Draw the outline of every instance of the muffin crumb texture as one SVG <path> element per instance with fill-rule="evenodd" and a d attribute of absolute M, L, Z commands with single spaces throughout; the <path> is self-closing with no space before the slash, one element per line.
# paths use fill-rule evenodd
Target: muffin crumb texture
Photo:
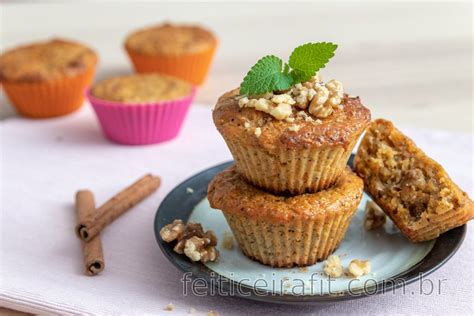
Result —
<path fill-rule="evenodd" d="M 198 261 L 203 262 L 214 261 L 218 260 L 219 252 L 215 247 L 217 244 L 217 238 L 215 234 L 212 230 L 204 231 L 201 224 L 197 223 L 189 223 L 185 225 L 182 220 L 176 219 L 171 223 L 163 227 L 160 231 L 161 238 L 166 242 L 170 242 L 177 241 L 173 250 L 177 253 L 184 254 L 192 261 Z"/>
<path fill-rule="evenodd" d="M 190 94 L 192 90 L 191 85 L 178 79 L 162 75 L 154 74 L 133 74 L 135 75 L 120 76 L 104 80 L 94 85 L 91 92 L 94 97 L 105 100 L 127 103 L 148 103 L 175 100 L 186 96 Z"/>
<path fill-rule="evenodd" d="M 260 96 L 240 96 L 238 103 L 240 107 L 254 108 L 256 110 L 269 114 L 277 120 L 300 120 L 311 121 L 303 115 L 294 115 L 299 110 L 303 110 L 302 112 L 306 114 L 305 110 L 314 117 L 319 118 L 325 118 L 332 114 L 335 108 L 339 109 L 343 106 L 342 102 L 344 95 L 342 83 L 336 80 L 332 80 L 326 83 L 322 82 L 320 76 L 317 74 L 308 81 L 294 85 L 291 89 L 282 93 L 266 93 Z"/>
<path fill-rule="evenodd" d="M 53 39 L 51 40 L 18 47 L 7 51 L 0 56 L 0 81 L 17 82 L 38 82 L 58 80 L 66 77 L 70 77 L 84 72 L 91 67 L 95 66 L 97 62 L 97 55 L 90 48 L 78 43 L 61 39 Z"/>
<path fill-rule="evenodd" d="M 364 226 L 365 230 L 374 230 L 379 228 L 383 226 L 386 222 L 386 215 L 378 205 L 372 201 L 367 201 L 365 208 L 364 217 Z"/>
<path fill-rule="evenodd" d="M 376 202 L 411 241 L 418 242 L 428 240 L 438 237 L 442 233 L 465 223 L 473 217 L 474 210 L 473 203 L 465 192 L 461 191 L 457 185 L 453 183 L 443 168 L 419 149 L 412 141 L 395 128 L 391 122 L 384 120 L 376 120 L 369 128 L 361 143 L 355 159 L 355 170 L 364 180 L 366 188 Z"/>
<path fill-rule="evenodd" d="M 227 232 L 224 232 L 222 242 L 222 248 L 226 249 L 227 250 L 232 250 L 234 246 L 234 239 L 231 233 Z"/>
<path fill-rule="evenodd" d="M 350 277 L 356 278 L 369 274 L 371 270 L 371 265 L 369 260 L 363 260 L 355 259 L 350 262 L 350 263 L 348 267 L 348 273 Z"/>

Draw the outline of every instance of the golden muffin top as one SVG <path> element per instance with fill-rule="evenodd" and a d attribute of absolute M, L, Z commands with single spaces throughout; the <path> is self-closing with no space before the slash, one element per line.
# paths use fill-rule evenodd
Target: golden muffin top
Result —
<path fill-rule="evenodd" d="M 177 55 L 189 53 L 195 53 L 207 50 L 211 46 L 215 45 L 216 41 L 216 37 L 209 31 L 199 26 L 170 24 L 159 25 L 139 30 L 133 33 L 126 38 L 125 45 L 126 48 L 135 52 L 148 55 Z"/>
<path fill-rule="evenodd" d="M 91 92 L 92 95 L 100 99 L 112 101 L 117 101 L 127 103 L 143 103 L 164 101 L 178 99 L 186 96 L 190 94 L 192 90 L 192 86 L 184 81 L 172 77 L 156 74 L 132 74 L 134 75 L 119 76 L 104 80 L 94 85 Z"/>
<path fill-rule="evenodd" d="M 210 183 L 208 189 L 208 198 L 212 208 L 219 209 L 226 213 L 239 215 L 254 219 L 261 218 L 273 222 L 284 222 L 294 219 L 313 219 L 321 216 L 325 216 L 330 212 L 350 212 L 359 204 L 363 191 L 363 181 L 347 167 L 342 174 L 337 184 L 329 189 L 317 192 L 292 196 L 280 196 L 269 193 L 249 184 L 245 180 L 236 170 L 235 165 L 216 175 Z"/>
<path fill-rule="evenodd" d="M 97 57 L 94 51 L 84 45 L 71 41 L 60 39 L 53 39 L 48 41 L 36 43 L 18 47 L 7 51 L 0 56 L 0 81 L 33 82 L 50 81 L 72 76 L 79 74 L 89 67 L 94 66 L 97 62 Z"/>
<path fill-rule="evenodd" d="M 292 121 L 279 120 L 267 113 L 252 108 L 239 106 L 239 89 L 235 89 L 226 93 L 219 98 L 213 112 L 214 123 L 224 138 L 237 138 L 251 146 L 259 146 L 270 152 L 283 148 L 293 149 L 297 148 L 301 149 L 337 145 L 349 146 L 370 123 L 370 111 L 362 105 L 359 97 L 351 97 L 344 95 L 339 106 L 327 117 L 318 119 L 314 118 L 305 110 L 293 109 Z"/>

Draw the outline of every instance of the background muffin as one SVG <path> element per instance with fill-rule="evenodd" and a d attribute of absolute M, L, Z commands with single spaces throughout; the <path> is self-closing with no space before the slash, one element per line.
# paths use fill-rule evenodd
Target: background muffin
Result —
<path fill-rule="evenodd" d="M 234 166 L 218 174 L 209 184 L 208 197 L 211 207 L 222 210 L 241 248 L 245 255 L 262 263 L 276 267 L 304 266 L 313 264 L 319 260 L 323 260 L 337 248 L 344 236 L 353 215 L 361 199 L 363 190 L 363 181 L 346 167 L 339 181 L 332 188 L 312 194 L 304 194 L 292 197 L 278 196 L 261 190 L 247 183 Z"/>
<path fill-rule="evenodd" d="M 195 88 L 188 83 L 178 79 L 157 74 L 136 74 L 111 78 L 100 82 L 93 86 L 88 93 L 88 97 L 97 115 L 105 135 L 109 138 L 120 143 L 137 145 L 157 143 L 176 137 L 184 120 L 195 93 Z"/>
<path fill-rule="evenodd" d="M 157 72 L 172 75 L 195 84 L 201 84 L 204 80 L 207 74 L 217 43 L 216 37 L 209 31 L 198 26 L 188 25 L 181 25 L 163 24 L 156 26 L 143 29 L 135 32 L 128 36 L 125 42 L 125 48 L 137 72 Z"/>
<path fill-rule="evenodd" d="M 258 99 L 254 108 L 239 105 L 242 99 L 237 89 L 227 93 L 220 97 L 213 112 L 214 123 L 226 142 L 236 162 L 236 168 L 249 181 L 255 185 L 273 192 L 289 192 L 293 194 L 298 194 L 306 192 L 314 192 L 329 187 L 334 184 L 344 169 L 353 148 L 358 138 L 370 121 L 370 111 L 362 105 L 359 98 L 344 96 L 337 108 L 332 109 L 330 115 L 324 118 L 318 118 L 305 110 L 285 104 L 286 117 L 278 120 L 274 115 L 280 115 L 279 106 L 270 104 L 271 110 L 266 112 L 258 109 L 272 102 Z M 271 95 L 269 99 L 283 95 Z"/>
<path fill-rule="evenodd" d="M 97 57 L 93 50 L 85 46 L 75 42 L 59 39 L 54 39 L 49 41 L 36 43 L 11 49 L 0 56 L 0 80 L 8 97 L 19 112 L 27 116 L 36 117 L 49 117 L 67 114 L 77 109 L 82 105 L 84 90 L 92 80 L 97 62 Z"/>

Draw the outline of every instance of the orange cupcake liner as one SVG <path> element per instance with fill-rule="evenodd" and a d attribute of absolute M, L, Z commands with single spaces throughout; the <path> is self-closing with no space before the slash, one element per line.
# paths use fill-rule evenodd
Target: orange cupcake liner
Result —
<path fill-rule="evenodd" d="M 60 116 L 70 113 L 80 108 L 84 101 L 84 92 L 87 86 L 89 86 L 95 74 L 95 65 L 87 69 L 82 73 L 75 76 L 49 82 L 28 83 L 16 82 L 2 82 L 3 89 L 11 102 L 20 114 L 33 118 L 46 118 Z"/>
<path fill-rule="evenodd" d="M 127 48 L 125 48 L 136 71 L 140 73 L 156 72 L 176 77 L 196 85 L 202 84 L 206 78 L 217 46 L 217 42 L 207 50 L 199 53 L 188 54 L 177 56 L 151 55 L 146 55 L 135 52 Z"/>

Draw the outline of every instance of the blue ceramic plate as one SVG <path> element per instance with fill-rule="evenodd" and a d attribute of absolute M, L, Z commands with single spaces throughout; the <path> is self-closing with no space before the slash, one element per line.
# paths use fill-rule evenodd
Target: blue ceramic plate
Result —
<path fill-rule="evenodd" d="M 157 241 L 164 254 L 174 265 L 194 279 L 201 279 L 200 284 L 206 283 L 207 290 L 211 293 L 221 295 L 238 296 L 261 301 L 299 304 L 318 303 L 359 298 L 399 289 L 406 285 L 426 276 L 440 267 L 454 255 L 464 239 L 466 227 L 462 226 L 445 233 L 435 240 L 416 244 L 409 242 L 389 220 L 381 229 L 366 232 L 363 228 L 363 212 L 366 201 L 371 198 L 365 194 L 345 236 L 343 241 L 335 253 L 341 257 L 342 264 L 346 267 L 352 259 L 369 259 L 372 267 L 371 273 L 357 279 L 346 277 L 330 279 L 322 273 L 324 263 L 318 263 L 305 269 L 293 268 L 273 268 L 263 265 L 244 256 L 236 244 L 232 250 L 223 249 L 219 243 L 217 247 L 220 252 L 219 261 L 205 264 L 190 261 L 183 255 L 176 254 L 173 250 L 173 244 L 166 243 L 159 237 L 159 230 L 165 225 L 177 218 L 202 223 L 205 229 L 213 230 L 221 241 L 224 234 L 232 233 L 221 211 L 210 208 L 206 195 L 209 181 L 218 173 L 233 163 L 228 162 L 200 172 L 177 186 L 162 202 L 155 217 L 154 228 Z"/>

